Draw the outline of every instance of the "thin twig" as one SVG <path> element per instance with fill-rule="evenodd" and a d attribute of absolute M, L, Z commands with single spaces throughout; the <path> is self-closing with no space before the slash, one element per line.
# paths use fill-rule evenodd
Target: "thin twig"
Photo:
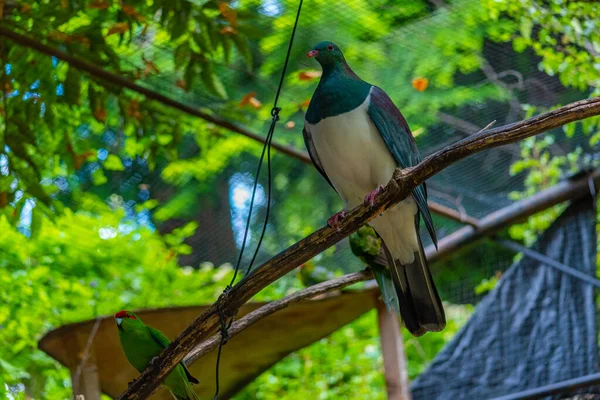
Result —
<path fill-rule="evenodd" d="M 150 99 L 179 110 L 190 115 L 200 118 L 228 130 L 245 136 L 253 140 L 263 143 L 265 139 L 262 135 L 252 132 L 244 127 L 238 125 L 216 115 L 207 113 L 196 107 L 191 106 L 135 83 L 120 75 L 108 71 L 94 64 L 83 60 L 65 52 L 46 45 L 36 40 L 29 37 L 13 31 L 6 27 L 0 26 L 0 36 L 3 36 L 19 44 L 33 49 L 40 52 L 60 59 L 65 61 L 74 67 L 100 79 L 134 91 L 143 95 Z M 302 160 L 308 158 L 307 154 L 292 147 L 283 144 L 273 143 L 272 147 L 285 154 L 294 158 Z"/>
<path fill-rule="evenodd" d="M 496 120 L 494 120 L 489 123 L 483 128 L 479 130 L 479 131 L 474 134 L 477 135 L 485 131 L 486 131 L 492 127 L 496 122 Z"/>
<path fill-rule="evenodd" d="M 365 270 L 358 272 L 349 274 L 320 283 L 294 293 L 281 299 L 269 303 L 249 313 L 235 322 L 228 330 L 228 335 L 230 339 L 257 322 L 272 314 L 289 306 L 315 297 L 332 291 L 337 290 L 358 282 L 371 279 L 372 275 L 370 271 Z M 185 364 L 189 365 L 204 355 L 218 346 L 221 338 L 221 333 L 217 333 L 194 348 L 184 359 Z"/>
<path fill-rule="evenodd" d="M 81 360 L 77 368 L 74 376 L 72 382 L 73 388 L 77 390 L 79 387 L 79 382 L 82 370 L 89 357 L 90 350 L 94 339 L 102 320 L 103 319 L 98 317 L 96 320 L 94 325 L 91 331 L 84 349 Z"/>
<path fill-rule="evenodd" d="M 417 166 L 395 171 L 392 179 L 381 194 L 376 198 L 373 206 L 362 205 L 349 211 L 337 230 L 330 227 L 322 228 L 270 259 L 236 285 L 221 299 L 220 308 L 224 315 L 231 316 L 254 295 L 271 283 L 341 240 L 378 215 L 408 196 L 414 188 L 452 164 L 468 156 L 482 151 L 518 141 L 572 122 L 600 114 L 600 98 L 594 98 L 573 103 L 529 119 L 502 127 L 486 130 L 447 147 L 425 158 Z M 146 369 L 138 379 L 118 399 L 146 398 L 166 375 L 199 343 L 208 338 L 218 327 L 218 307 L 214 304 L 209 307 L 165 349 L 155 364 Z"/>

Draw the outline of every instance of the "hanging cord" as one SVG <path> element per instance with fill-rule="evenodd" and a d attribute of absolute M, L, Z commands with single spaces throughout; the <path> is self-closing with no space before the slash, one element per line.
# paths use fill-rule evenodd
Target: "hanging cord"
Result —
<path fill-rule="evenodd" d="M 245 249 L 255 200 L 258 181 L 265 155 L 267 153 L 267 205 L 266 212 L 260 236 L 252 258 L 245 272 L 245 276 L 249 274 L 256 259 L 265 234 L 271 207 L 272 178 L 271 157 L 271 144 L 276 124 L 279 119 L 279 112 L 282 110 L 277 105 L 283 84 L 299 19 L 303 2 L 303 0 L 300 0 L 283 68 L 271 113 L 272 119 L 259 161 L 253 187 L 250 205 L 243 238 L 242 244 L 232 279 L 219 297 L 216 302 L 219 319 L 221 335 L 221 339 L 219 344 L 215 369 L 215 389 L 214 400 L 218 400 L 219 388 L 219 370 L 222 348 L 226 344 L 229 339 L 228 330 L 231 326 L 235 317 L 235 312 L 228 322 L 222 308 L 222 299 L 231 289 L 237 277 Z"/>

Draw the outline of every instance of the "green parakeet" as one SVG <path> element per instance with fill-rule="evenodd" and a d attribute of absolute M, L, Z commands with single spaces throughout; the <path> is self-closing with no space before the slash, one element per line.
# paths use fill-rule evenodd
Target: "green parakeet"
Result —
<path fill-rule="evenodd" d="M 382 299 L 388 308 L 395 310 L 397 314 L 400 314 L 399 301 L 387 263 L 386 259 L 383 253 L 382 244 L 381 240 L 370 225 L 365 225 L 349 236 L 349 241 L 352 252 L 356 256 L 370 268 L 377 282 L 382 294 Z"/>
<path fill-rule="evenodd" d="M 146 368 L 153 358 L 158 357 L 162 351 L 169 345 L 170 341 L 161 331 L 146 325 L 142 321 L 137 315 L 129 311 L 124 310 L 115 314 L 115 318 L 119 333 L 120 342 L 127 359 L 135 369 L 141 372 Z M 191 383 L 197 384 L 200 382 L 191 375 L 183 363 L 180 363 L 165 379 L 162 384 L 170 390 L 175 399 L 180 400 L 199 400 L 198 396 L 191 387 Z"/>

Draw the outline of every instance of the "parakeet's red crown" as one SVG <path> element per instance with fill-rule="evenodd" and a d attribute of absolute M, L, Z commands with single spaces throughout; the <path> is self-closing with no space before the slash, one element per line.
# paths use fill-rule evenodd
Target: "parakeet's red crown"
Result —
<path fill-rule="evenodd" d="M 130 314 L 125 310 L 122 310 L 115 314 L 115 318 L 127 318 L 136 319 L 134 315 Z"/>

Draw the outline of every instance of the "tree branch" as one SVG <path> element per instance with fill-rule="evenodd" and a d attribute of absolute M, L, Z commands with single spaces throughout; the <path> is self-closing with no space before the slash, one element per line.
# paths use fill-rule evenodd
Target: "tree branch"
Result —
<path fill-rule="evenodd" d="M 236 285 L 222 297 L 220 307 L 225 316 L 231 317 L 236 311 L 254 295 L 274 281 L 341 240 L 384 211 L 408 196 L 415 187 L 455 162 L 480 151 L 500 146 L 520 140 L 572 122 L 600 114 L 600 98 L 594 98 L 573 103 L 524 121 L 493 129 L 464 139 L 427 157 L 417 166 L 396 171 L 392 179 L 381 194 L 376 198 L 373 206 L 362 205 L 349 211 L 337 230 L 330 227 L 324 227 L 298 242 L 266 262 Z M 207 309 L 164 350 L 158 361 L 145 370 L 137 380 L 118 399 L 142 399 L 147 397 L 176 365 L 181 362 L 186 354 L 218 328 L 219 324 L 217 305 L 214 304 Z"/>
<path fill-rule="evenodd" d="M 301 290 L 283 298 L 269 303 L 249 313 L 232 324 L 228 332 L 230 338 L 235 336 L 252 325 L 266 317 L 289 306 L 331 291 L 341 289 L 352 284 L 370 279 L 373 277 L 369 270 L 365 270 L 358 272 L 349 274 L 320 283 Z M 222 335 L 218 333 L 194 348 L 184 359 L 185 364 L 190 364 L 218 346 Z"/>
<path fill-rule="evenodd" d="M 189 115 L 197 117 L 233 132 L 243 135 L 257 142 L 264 143 L 264 137 L 245 128 L 220 117 L 216 115 L 205 112 L 196 107 L 180 102 L 153 90 L 137 84 L 118 74 L 106 70 L 96 65 L 86 61 L 60 50 L 54 48 L 29 37 L 13 31 L 6 27 L 0 26 L 0 36 L 3 36 L 20 45 L 31 48 L 44 54 L 55 57 L 64 61 L 76 68 L 102 80 L 133 91 L 143 95 L 148 98 L 183 112 Z M 272 147 L 277 150 L 289 156 L 305 162 L 310 162 L 310 160 L 305 152 L 298 150 L 291 146 L 272 142 Z"/>

